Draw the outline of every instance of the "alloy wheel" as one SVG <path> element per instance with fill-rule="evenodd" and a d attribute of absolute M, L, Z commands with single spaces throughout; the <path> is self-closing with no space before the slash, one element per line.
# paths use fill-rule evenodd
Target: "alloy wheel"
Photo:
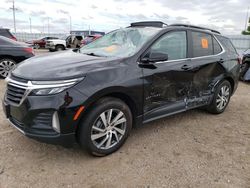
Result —
<path fill-rule="evenodd" d="M 7 77 L 9 73 L 15 66 L 15 62 L 12 60 L 7 59 L 0 61 L 0 76 L 4 77 L 5 78 Z"/>
<path fill-rule="evenodd" d="M 124 135 L 126 131 L 127 125 L 127 120 L 123 112 L 117 109 L 109 109 L 99 115 L 97 119 L 95 121 L 92 127 L 91 134 L 91 138 L 92 142 L 97 148 L 106 150 L 111 148 L 118 144 L 120 142 Z"/>
<path fill-rule="evenodd" d="M 230 89 L 227 85 L 223 85 L 225 86 L 222 86 L 217 96 L 216 101 L 216 105 L 219 110 L 223 110 L 227 105 L 229 100 L 230 94 Z"/>

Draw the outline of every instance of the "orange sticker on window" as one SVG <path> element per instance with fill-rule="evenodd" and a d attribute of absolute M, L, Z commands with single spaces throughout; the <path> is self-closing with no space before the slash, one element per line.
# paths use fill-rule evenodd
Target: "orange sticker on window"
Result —
<path fill-rule="evenodd" d="M 208 48 L 208 40 L 206 38 L 202 38 L 201 41 L 202 48 Z"/>

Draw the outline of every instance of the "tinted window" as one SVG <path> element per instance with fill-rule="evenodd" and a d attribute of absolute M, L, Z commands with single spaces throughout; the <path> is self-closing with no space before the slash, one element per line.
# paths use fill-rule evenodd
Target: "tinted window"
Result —
<path fill-rule="evenodd" d="M 10 38 L 11 36 L 11 35 L 8 30 L 4 29 L 0 29 L 0 35 Z"/>
<path fill-rule="evenodd" d="M 218 39 L 223 46 L 226 51 L 233 53 L 237 53 L 237 52 L 230 40 L 231 39 L 225 38 L 227 37 L 217 36 Z"/>
<path fill-rule="evenodd" d="M 222 50 L 219 44 L 215 38 L 213 38 L 213 44 L 214 50 L 214 54 L 219 54 Z"/>
<path fill-rule="evenodd" d="M 184 31 L 180 31 L 178 32 L 173 32 L 165 34 L 164 36 L 160 38 L 157 42 L 152 45 L 151 50 L 151 51 L 155 52 L 164 53 L 168 55 L 168 60 L 170 60 L 183 59 L 187 57 L 187 47 L 186 32 Z"/>
<path fill-rule="evenodd" d="M 23 45 L 23 43 L 15 41 L 11 39 L 1 36 L 0 37 L 0 45 L 9 45 L 18 46 Z"/>
<path fill-rule="evenodd" d="M 193 57 L 197 57 L 213 55 L 213 49 L 212 40 L 212 36 L 208 34 L 200 32 L 192 32 L 193 48 Z"/>

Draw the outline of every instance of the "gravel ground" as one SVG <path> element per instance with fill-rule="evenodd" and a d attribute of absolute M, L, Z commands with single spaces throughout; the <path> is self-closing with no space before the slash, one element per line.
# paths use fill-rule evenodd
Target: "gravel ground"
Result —
<path fill-rule="evenodd" d="M 49 145 L 35 141 L 24 136 L 8 124 L 4 117 L 1 106 L 0 109 L 0 188 L 31 187 L 54 187 L 82 187 L 101 188 L 105 187 L 109 188 L 116 187 L 203 187 L 250 187 L 250 84 L 240 83 L 238 89 L 225 112 L 220 115 L 212 115 L 200 110 L 194 110 L 176 115 L 153 122 L 137 129 L 133 129 L 131 134 L 124 146 L 114 154 L 100 158 L 91 156 L 77 146 L 67 149 L 60 146 Z M 3 97 L 4 87 L 4 82 L 0 80 L 0 96 Z"/>

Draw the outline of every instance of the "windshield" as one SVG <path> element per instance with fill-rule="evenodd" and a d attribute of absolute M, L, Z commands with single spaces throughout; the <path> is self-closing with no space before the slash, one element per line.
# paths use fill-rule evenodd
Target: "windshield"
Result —
<path fill-rule="evenodd" d="M 114 57 L 127 57 L 133 55 L 153 36 L 161 29 L 159 28 L 123 28 L 125 29 L 121 29 L 113 31 L 105 35 L 99 39 L 85 46 L 84 46 L 80 49 L 80 53 L 97 56 Z"/>
<path fill-rule="evenodd" d="M 68 36 L 69 35 L 65 35 L 59 38 L 62 40 L 66 40 Z"/>

